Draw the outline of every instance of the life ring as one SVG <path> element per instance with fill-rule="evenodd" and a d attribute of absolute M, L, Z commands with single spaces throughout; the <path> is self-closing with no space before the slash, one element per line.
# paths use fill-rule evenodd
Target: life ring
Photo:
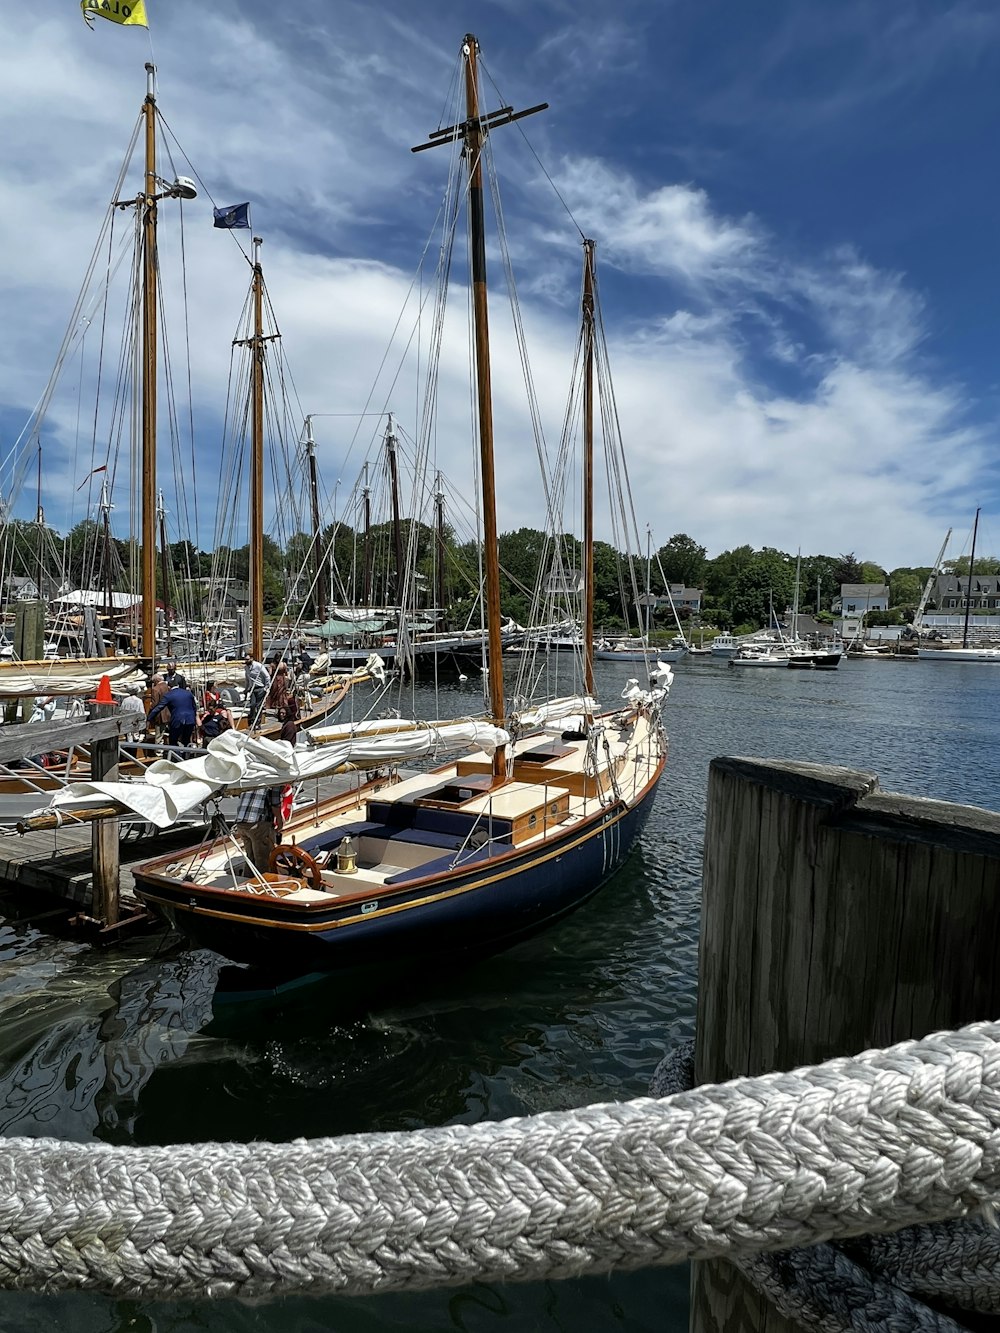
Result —
<path fill-rule="evenodd" d="M 319 865 L 312 856 L 295 844 L 279 844 L 271 849 L 268 860 L 269 870 L 287 876 L 298 874 L 302 875 L 314 890 L 321 891 L 323 887 L 322 875 Z"/>

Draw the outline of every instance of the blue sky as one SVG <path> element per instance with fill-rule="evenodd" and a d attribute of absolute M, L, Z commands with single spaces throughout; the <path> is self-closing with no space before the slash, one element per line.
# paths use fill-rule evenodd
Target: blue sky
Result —
<path fill-rule="evenodd" d="M 998 271 L 995 213 L 1000 11 L 984 1 L 787 0 L 665 0 L 655 3 L 542 0 L 311 5 L 147 0 L 161 109 L 217 204 L 251 199 L 271 293 L 303 410 L 317 413 L 317 448 L 329 491 L 347 494 L 379 419 L 324 416 L 390 406 L 413 435 L 416 394 L 408 367 L 390 392 L 385 372 L 369 398 L 445 183 L 445 152 L 409 154 L 439 121 L 463 33 L 472 29 L 504 99 L 520 107 L 548 100 L 552 109 L 524 124 L 532 146 L 583 230 L 597 239 L 606 328 L 640 520 L 660 542 L 684 530 L 714 553 L 740 543 L 856 555 L 890 567 L 931 562 L 949 526 L 957 555 L 981 504 L 980 551 L 1000 551 L 994 310 Z M 147 34 L 98 21 L 90 33 L 72 0 L 8 14 L 0 63 L 3 330 L 0 334 L 0 432 L 4 456 L 46 383 L 144 87 Z M 576 231 L 515 127 L 493 136 L 523 311 L 549 441 L 558 437 L 575 331 L 579 257 Z M 191 322 L 198 471 L 211 476 L 225 396 L 229 349 L 245 288 L 246 267 L 202 200 L 188 207 L 189 285 L 203 312 Z M 512 346 L 496 340 L 501 529 L 543 522 L 531 440 L 515 402 L 519 374 Z M 446 336 L 436 460 L 455 479 L 466 469 L 468 398 L 458 334 Z M 80 517 L 75 465 L 55 468 L 51 521 Z M 49 434 L 66 458 L 74 411 L 67 399 Z"/>

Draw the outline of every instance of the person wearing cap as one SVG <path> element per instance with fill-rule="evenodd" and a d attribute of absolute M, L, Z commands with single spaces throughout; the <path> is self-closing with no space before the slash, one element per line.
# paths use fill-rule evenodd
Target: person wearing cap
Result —
<path fill-rule="evenodd" d="M 252 654 L 248 653 L 244 656 L 245 674 L 245 704 L 247 711 L 247 724 L 251 729 L 257 727 L 271 683 L 271 678 L 266 666 L 261 662 L 254 660 Z"/>

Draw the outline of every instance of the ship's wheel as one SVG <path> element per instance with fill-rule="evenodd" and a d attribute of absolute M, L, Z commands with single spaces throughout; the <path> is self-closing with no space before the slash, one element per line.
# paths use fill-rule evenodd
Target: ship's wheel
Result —
<path fill-rule="evenodd" d="M 305 879 L 312 888 L 320 892 L 323 888 L 322 875 L 319 865 L 311 855 L 295 844 L 278 844 L 270 851 L 268 862 L 269 870 L 287 876 L 298 876 Z"/>

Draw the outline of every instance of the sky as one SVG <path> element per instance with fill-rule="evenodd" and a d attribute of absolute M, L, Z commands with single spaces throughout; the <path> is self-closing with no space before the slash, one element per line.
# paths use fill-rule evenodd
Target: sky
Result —
<path fill-rule="evenodd" d="M 432 341 L 428 269 L 413 287 L 448 178 L 448 150 L 410 153 L 445 118 L 464 33 L 475 32 L 488 76 L 484 104 L 550 109 L 491 135 L 530 361 L 548 448 L 557 446 L 579 322 L 580 233 L 596 239 L 604 322 L 638 525 L 659 545 L 685 531 L 714 555 L 738 545 L 856 556 L 887 568 L 931 564 L 949 527 L 952 556 L 967 550 L 974 511 L 981 506 L 978 552 L 1000 553 L 995 291 L 998 285 L 996 137 L 1000 91 L 1000 11 L 991 0 L 775 0 L 756 6 L 741 0 L 494 0 L 488 3 L 333 0 L 301 7 L 254 0 L 145 0 L 151 30 L 83 20 L 75 0 L 49 0 L 8 13 L 0 56 L 0 485 L 7 491 L 10 452 L 48 382 L 145 90 L 144 61 L 156 61 L 158 103 L 177 144 L 172 167 L 199 180 L 199 199 L 183 206 L 188 314 L 171 348 L 176 379 L 191 382 L 194 447 L 161 465 L 202 485 L 202 511 L 215 506 L 232 341 L 247 290 L 246 235 L 213 229 L 211 207 L 248 201 L 300 409 L 313 415 L 319 466 L 338 515 L 389 409 L 410 438 L 419 435 L 419 372 Z M 544 524 L 545 515 L 510 315 L 503 301 L 501 249 L 490 241 L 500 531 Z M 471 493 L 465 299 L 457 298 L 444 336 L 432 461 Z M 49 521 L 62 528 L 84 516 L 95 495 L 76 445 L 87 411 L 62 391 L 43 430 Z"/>

